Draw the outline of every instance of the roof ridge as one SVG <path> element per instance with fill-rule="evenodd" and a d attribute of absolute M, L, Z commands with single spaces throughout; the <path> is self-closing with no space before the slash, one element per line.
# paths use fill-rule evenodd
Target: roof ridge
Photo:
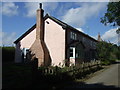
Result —
<path fill-rule="evenodd" d="M 49 18 L 51 19 L 60 25 L 64 28 L 70 28 L 80 33 L 81 33 L 86 36 L 96 41 L 97 41 L 97 40 L 87 34 L 84 33 L 75 28 L 70 25 L 69 25 L 66 23 L 52 16 L 51 17 L 48 13 L 43 17 L 45 21 L 48 17 Z M 33 30 L 36 26 L 36 24 L 35 24 L 23 34 L 15 41 L 13 42 L 16 43 L 23 38 Z"/>
<path fill-rule="evenodd" d="M 66 23 L 54 17 L 47 14 L 49 18 L 50 18 L 55 21 L 66 28 L 68 27 L 72 29 L 74 29 L 74 30 L 79 32 L 92 39 L 96 40 L 96 39 L 92 37 L 87 34 L 82 32 L 70 25 L 69 25 Z M 61 23 L 59 23 L 59 22 L 60 22 Z"/>

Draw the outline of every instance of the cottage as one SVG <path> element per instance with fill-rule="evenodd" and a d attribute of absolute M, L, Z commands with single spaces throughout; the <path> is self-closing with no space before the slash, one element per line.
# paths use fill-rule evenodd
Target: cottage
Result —
<path fill-rule="evenodd" d="M 74 64 L 76 65 L 82 62 L 83 61 L 88 61 L 96 59 L 96 45 L 98 41 L 86 34 L 61 21 L 47 14 L 44 17 L 44 9 L 43 11 L 42 6 L 40 3 L 40 7 L 37 11 L 37 21 L 35 25 L 34 25 L 27 31 L 14 42 L 16 45 L 15 58 L 15 62 L 17 63 L 24 62 L 28 60 L 30 60 L 29 58 L 29 54 L 31 54 L 31 59 L 38 58 L 38 66 L 58 65 L 62 65 L 64 64 L 68 66 L 72 64 Z"/>

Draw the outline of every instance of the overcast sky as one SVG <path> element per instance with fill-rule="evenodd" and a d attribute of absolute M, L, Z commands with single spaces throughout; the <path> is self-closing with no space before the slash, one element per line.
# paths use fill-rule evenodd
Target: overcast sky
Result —
<path fill-rule="evenodd" d="M 105 26 L 101 23 L 100 22 L 100 18 L 103 17 L 107 9 L 107 6 L 108 2 L 45 2 L 43 3 L 44 15 L 47 13 L 52 16 L 57 18 L 57 19 L 61 20 L 74 27 L 87 34 L 92 37 L 97 38 L 98 33 L 100 33 L 103 40 L 109 41 L 116 44 L 117 42 L 117 40 L 116 27 L 109 26 Z M 5 2 L 1 4 L 0 5 L 0 9 L 2 6 L 2 10 L 0 10 L 0 14 L 2 14 L 2 29 L 0 32 L 0 38 L 2 38 L 2 43 L 0 43 L 0 44 L 7 45 L 13 45 L 14 40 L 15 40 L 25 32 L 36 23 L 36 11 L 39 7 L 39 3 L 35 2 Z"/>

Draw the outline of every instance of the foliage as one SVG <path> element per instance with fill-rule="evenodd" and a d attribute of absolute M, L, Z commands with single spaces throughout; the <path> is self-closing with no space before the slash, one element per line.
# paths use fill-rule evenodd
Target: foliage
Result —
<path fill-rule="evenodd" d="M 107 6 L 107 11 L 104 16 L 104 17 L 101 18 L 101 22 L 105 25 L 110 24 L 112 24 L 112 26 L 118 26 L 116 25 L 120 26 L 120 1 L 118 2 L 109 2 Z"/>
<path fill-rule="evenodd" d="M 43 90 L 45 89 L 52 90 L 53 88 L 53 87 L 57 89 L 61 88 L 66 86 L 66 83 L 68 86 L 68 82 L 71 83 L 75 81 L 76 79 L 80 79 L 91 73 L 96 72 L 94 71 L 99 70 L 98 65 L 97 67 L 86 69 L 88 68 L 84 68 L 84 71 L 83 69 L 81 73 L 81 69 L 77 69 L 79 68 L 75 66 L 65 67 L 60 67 L 56 66 L 44 67 L 43 66 L 38 68 L 37 67 L 35 71 L 34 72 L 31 65 L 32 65 L 31 63 L 27 64 L 29 63 L 25 64 L 21 63 L 22 64 L 14 63 L 7 62 L 3 64 L 3 87 L 2 87 L 3 89 L 10 88 L 37 88 L 42 89 L 43 87 Z M 51 73 L 46 73 L 46 68 L 49 71 L 49 70 L 53 70 L 55 73 L 50 72 Z"/>
<path fill-rule="evenodd" d="M 40 73 L 42 76 L 41 81 L 43 77 L 44 78 L 45 78 L 46 81 L 50 80 L 49 82 L 53 81 L 57 83 L 59 79 L 59 82 L 63 81 L 67 81 L 71 80 L 80 79 L 84 77 L 87 77 L 85 76 L 96 71 L 100 69 L 101 69 L 99 65 L 101 64 L 97 62 L 99 61 L 94 61 L 94 65 L 93 62 L 85 63 L 81 63 L 79 67 L 74 65 L 73 67 L 73 65 L 68 67 L 67 66 L 65 67 L 59 67 L 57 66 L 53 67 L 55 66 L 45 67 L 39 67 L 39 69 L 38 69 Z"/>
<path fill-rule="evenodd" d="M 6 62 L 2 64 L 2 89 L 6 89 L 10 88 L 8 89 L 13 88 L 27 88 L 31 86 L 32 84 L 31 83 L 31 78 L 32 80 L 31 76 L 32 77 L 31 73 L 32 75 L 31 71 L 31 67 L 27 65 L 17 64 L 16 64 L 12 62 Z"/>
<path fill-rule="evenodd" d="M 5 62 L 10 61 L 14 61 L 15 51 L 15 47 L 2 47 L 2 61 Z"/>
<path fill-rule="evenodd" d="M 107 64 L 114 63 L 116 59 L 117 60 L 120 60 L 120 55 L 119 57 L 120 53 L 120 46 L 118 46 L 114 44 L 105 42 L 106 41 L 102 41 L 98 43 L 97 46 L 97 50 L 98 54 L 96 55 L 98 55 L 98 59 L 102 61 L 103 62 L 101 63 L 106 65 Z"/>

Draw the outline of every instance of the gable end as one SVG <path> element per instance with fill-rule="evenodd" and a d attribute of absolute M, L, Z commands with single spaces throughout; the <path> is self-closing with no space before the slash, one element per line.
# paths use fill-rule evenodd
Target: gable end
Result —
<path fill-rule="evenodd" d="M 36 28 L 36 24 L 34 24 L 34 25 L 21 36 L 15 41 L 13 42 L 16 44 L 21 40 L 32 31 Z"/>

